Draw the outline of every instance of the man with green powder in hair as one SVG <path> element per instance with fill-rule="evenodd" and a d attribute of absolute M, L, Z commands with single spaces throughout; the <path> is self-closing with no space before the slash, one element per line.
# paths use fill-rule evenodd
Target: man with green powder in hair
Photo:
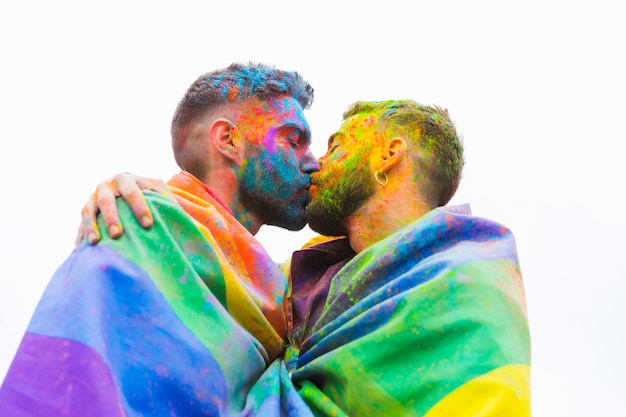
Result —
<path fill-rule="evenodd" d="M 490 220 L 470 215 L 468 206 L 446 207 L 458 186 L 464 161 L 461 142 L 446 110 L 402 100 L 379 102 L 357 102 L 345 112 L 342 126 L 329 137 L 327 154 L 319 159 L 320 171 L 312 174 L 306 216 L 311 228 L 321 234 L 282 265 L 291 285 L 287 306 L 288 336 L 285 359 L 293 384 L 315 415 L 330 416 L 530 416 L 530 343 L 523 286 L 513 235 L 506 227 Z M 116 176 L 116 183 L 103 185 L 114 196 L 123 188 L 125 197 L 139 201 L 135 177 Z M 138 215 L 145 213 L 146 208 L 137 203 L 133 208 Z M 93 215 L 94 200 L 88 210 Z"/>

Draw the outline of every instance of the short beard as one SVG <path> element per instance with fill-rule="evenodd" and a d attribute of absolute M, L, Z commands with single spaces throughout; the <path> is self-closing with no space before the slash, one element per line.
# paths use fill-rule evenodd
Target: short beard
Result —
<path fill-rule="evenodd" d="M 241 204 L 256 215 L 263 224 L 276 226 L 293 231 L 301 230 L 306 224 L 305 209 L 306 199 L 304 195 L 301 202 L 296 201 L 291 194 L 283 196 L 276 194 L 271 172 L 265 167 L 267 152 L 263 147 L 250 147 L 247 151 L 248 162 L 238 174 L 238 191 Z"/>
<path fill-rule="evenodd" d="M 329 236 L 341 236 L 346 235 L 345 220 L 364 204 L 375 192 L 375 184 L 368 164 L 359 164 L 355 170 L 349 173 L 344 177 L 336 180 L 326 188 L 323 183 L 318 189 L 319 194 L 315 195 L 308 204 L 306 212 L 306 219 L 311 229 L 318 233 Z"/>
<path fill-rule="evenodd" d="M 293 203 L 277 201 L 273 196 L 269 195 L 265 192 L 260 192 L 246 182 L 240 183 L 239 190 L 240 202 L 258 216 L 262 224 L 276 226 L 292 231 L 297 231 L 302 229 L 306 224 L 305 210 L 304 206 L 300 207 Z"/>

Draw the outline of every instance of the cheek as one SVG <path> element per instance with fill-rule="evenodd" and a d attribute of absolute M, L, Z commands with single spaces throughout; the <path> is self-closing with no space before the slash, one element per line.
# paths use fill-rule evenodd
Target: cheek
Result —
<path fill-rule="evenodd" d="M 333 179 L 339 179 L 344 178 L 358 167 L 359 161 L 359 157 L 357 156 L 347 157 L 347 153 L 344 151 L 335 151 L 330 158 L 325 161 L 319 175 L 320 180 Z"/>
<path fill-rule="evenodd" d="M 264 117 L 254 117 L 254 115 L 247 115 L 242 117 L 236 122 L 240 127 L 240 134 L 244 137 L 246 142 L 255 146 L 268 148 L 273 146 L 274 132 L 269 131 L 270 129 L 270 124 Z"/>
<path fill-rule="evenodd" d="M 278 149 L 276 141 L 276 132 L 270 131 L 264 134 L 261 145 L 262 146 L 269 152 L 271 153 L 275 153 Z"/>
<path fill-rule="evenodd" d="M 358 169 L 358 168 L 361 163 L 361 159 L 359 155 L 356 155 L 349 158 L 346 158 L 343 162 L 343 166 L 346 173 L 350 173 Z"/>
<path fill-rule="evenodd" d="M 299 168 L 297 159 L 294 153 L 289 151 L 280 149 L 272 151 L 264 149 L 258 157 L 250 159 L 250 162 L 254 167 L 253 171 L 255 175 L 256 183 L 269 191 L 273 189 L 284 188 L 297 180 L 299 173 Z"/>
<path fill-rule="evenodd" d="M 282 180 L 286 182 L 294 182 L 301 176 L 299 160 L 292 148 L 289 150 L 282 150 L 275 153 L 273 168 L 277 175 L 277 180 Z"/>

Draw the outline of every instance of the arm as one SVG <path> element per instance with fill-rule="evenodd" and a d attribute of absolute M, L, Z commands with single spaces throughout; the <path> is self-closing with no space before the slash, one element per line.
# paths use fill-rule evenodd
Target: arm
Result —
<path fill-rule="evenodd" d="M 82 222 L 77 233 L 76 246 L 77 248 L 86 236 L 90 244 L 96 244 L 100 239 L 100 232 L 96 220 L 98 213 L 101 213 L 109 235 L 114 239 L 120 237 L 123 231 L 116 205 L 116 199 L 119 195 L 128 203 L 133 213 L 143 228 L 147 229 L 153 226 L 153 218 L 148 205 L 141 190 L 146 189 L 156 191 L 165 196 L 170 196 L 166 183 L 161 180 L 139 176 L 128 173 L 115 174 L 110 180 L 101 182 L 97 187 L 95 192 L 91 194 L 81 212 Z"/>

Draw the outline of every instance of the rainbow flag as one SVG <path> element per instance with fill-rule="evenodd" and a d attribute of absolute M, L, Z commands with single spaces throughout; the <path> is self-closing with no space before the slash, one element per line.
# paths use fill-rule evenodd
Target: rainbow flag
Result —
<path fill-rule="evenodd" d="M 292 296 L 295 308 L 301 299 L 309 299 L 290 329 L 291 344 L 286 353 L 287 367 L 300 394 L 317 416 L 418 416 L 437 417 L 450 416 L 513 417 L 530 415 L 530 340 L 524 291 L 514 238 L 510 231 L 498 223 L 470 215 L 468 206 L 455 208 L 438 208 L 355 256 L 345 238 L 310 246 L 294 254 L 291 260 Z M 330 280 L 325 272 L 335 265 L 341 267 Z M 313 294 L 326 302 L 316 302 Z M 348 260 L 344 265 L 339 264 L 341 258 Z"/>
<path fill-rule="evenodd" d="M 140 227 L 125 202 L 118 198 L 118 207 L 125 232 L 121 238 L 113 240 L 104 235 L 101 243 L 95 246 L 84 244 L 69 256 L 52 278 L 38 305 L 0 390 L 0 415 L 13 417 L 28 416 L 244 416 L 312 415 L 291 384 L 282 356 L 286 323 L 283 305 L 287 284 L 285 277 L 258 242 L 211 194 L 197 179 L 183 171 L 168 182 L 177 199 L 151 192 L 145 194 L 155 219 L 155 227 L 146 231 Z"/>

